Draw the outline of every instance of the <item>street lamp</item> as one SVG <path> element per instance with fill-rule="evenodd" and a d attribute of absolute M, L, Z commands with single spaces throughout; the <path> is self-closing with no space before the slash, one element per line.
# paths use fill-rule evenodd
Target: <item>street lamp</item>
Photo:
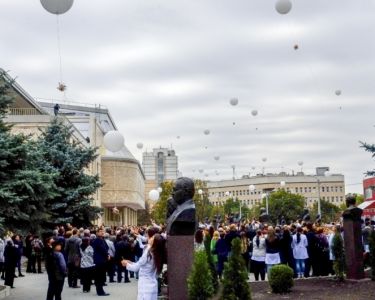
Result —
<path fill-rule="evenodd" d="M 263 193 L 262 195 L 262 199 L 265 198 L 266 200 L 266 210 L 267 216 L 269 214 L 269 210 L 268 199 L 268 195 L 270 194 L 266 193 Z"/>

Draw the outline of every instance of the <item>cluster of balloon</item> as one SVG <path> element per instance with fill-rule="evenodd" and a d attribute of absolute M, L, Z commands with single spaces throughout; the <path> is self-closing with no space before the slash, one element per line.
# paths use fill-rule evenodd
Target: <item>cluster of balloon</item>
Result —
<path fill-rule="evenodd" d="M 138 149 L 142 149 L 143 147 L 143 143 L 139 142 L 138 144 L 137 142 L 137 147 Z"/>
<path fill-rule="evenodd" d="M 105 147 L 105 148 L 112 152 L 116 152 L 121 150 L 124 146 L 124 142 L 125 142 L 123 135 L 120 132 L 116 131 L 109 131 L 105 134 L 103 142 Z"/>
<path fill-rule="evenodd" d="M 208 135 L 210 134 L 210 130 L 206 129 L 205 131 L 204 129 L 204 134 L 207 135 Z"/>
<path fill-rule="evenodd" d="M 237 98 L 231 98 L 230 101 L 229 101 L 232 106 L 236 106 L 238 103 L 239 102 Z"/>
<path fill-rule="evenodd" d="M 72 7 L 74 0 L 40 0 L 41 4 L 45 10 L 52 14 L 54 14 L 58 16 L 65 13 Z M 59 23 L 57 23 L 57 27 L 58 49 L 58 53 L 60 60 L 60 81 L 58 84 L 57 89 L 62 92 L 66 92 L 65 91 L 67 87 L 63 82 L 62 77 L 61 53 L 60 44 L 60 38 L 59 34 L 60 30 L 59 27 Z"/>
<path fill-rule="evenodd" d="M 158 190 L 154 189 L 150 191 L 149 194 L 149 199 L 153 201 L 157 201 L 158 200 L 160 195 Z"/>
<path fill-rule="evenodd" d="M 252 110 L 251 112 L 252 116 L 257 116 L 258 115 L 258 111 L 256 110 Z"/>
<path fill-rule="evenodd" d="M 292 7 L 292 4 L 290 0 L 278 0 L 275 5 L 275 8 L 278 13 L 284 15 L 289 13 Z"/>

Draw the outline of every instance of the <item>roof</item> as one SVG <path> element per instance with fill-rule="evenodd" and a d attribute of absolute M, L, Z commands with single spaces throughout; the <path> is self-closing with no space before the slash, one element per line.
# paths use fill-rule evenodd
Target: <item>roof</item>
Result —
<path fill-rule="evenodd" d="M 375 204 L 375 200 L 371 200 L 369 201 L 365 201 L 359 205 L 358 204 L 358 208 L 364 209 L 369 208 L 374 204 Z"/>

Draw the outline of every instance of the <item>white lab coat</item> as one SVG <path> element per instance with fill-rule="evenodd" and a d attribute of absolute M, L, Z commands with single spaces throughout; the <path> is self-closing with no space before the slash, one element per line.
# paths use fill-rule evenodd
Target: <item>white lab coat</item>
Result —
<path fill-rule="evenodd" d="M 300 241 L 301 242 L 297 243 L 297 234 L 294 234 L 293 237 L 292 241 L 291 246 L 293 250 L 293 255 L 295 259 L 307 259 L 308 257 L 307 249 L 306 247 L 308 246 L 308 242 L 305 234 L 301 234 L 300 237 Z"/>
<path fill-rule="evenodd" d="M 135 272 L 139 272 L 138 293 L 137 300 L 157 300 L 158 292 L 158 286 L 157 273 L 152 256 L 151 255 L 151 259 L 148 254 L 150 249 L 149 245 L 146 246 L 141 257 L 136 263 L 129 263 L 127 266 L 127 270 Z"/>

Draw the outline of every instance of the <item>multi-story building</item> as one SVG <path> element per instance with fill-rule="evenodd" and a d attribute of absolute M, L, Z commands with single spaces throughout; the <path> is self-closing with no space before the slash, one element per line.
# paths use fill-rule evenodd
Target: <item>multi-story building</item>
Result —
<path fill-rule="evenodd" d="M 265 193 L 269 193 L 283 188 L 287 191 L 304 196 L 306 206 L 311 207 L 319 198 L 327 201 L 333 204 L 338 205 L 342 204 L 345 200 L 345 188 L 344 175 L 338 174 L 333 174 L 328 176 L 324 176 L 324 171 L 322 174 L 321 169 L 317 168 L 317 175 L 306 175 L 300 171 L 295 175 L 289 175 L 284 172 L 277 174 L 258 175 L 250 177 L 245 175 L 242 179 L 232 180 L 211 181 L 207 183 L 207 187 L 209 196 L 209 201 L 214 205 L 221 205 L 230 197 L 236 198 L 245 206 L 251 207 L 256 204 L 261 203 Z"/>
<path fill-rule="evenodd" d="M 59 103 L 60 109 L 57 117 L 72 128 L 73 139 L 83 147 L 93 146 L 98 148 L 98 157 L 91 164 L 87 170 L 88 174 L 99 174 L 103 185 L 93 196 L 94 200 L 93 204 L 103 208 L 104 213 L 98 221 L 99 224 L 112 225 L 118 225 L 122 224 L 131 225 L 137 225 L 137 210 L 145 208 L 144 192 L 145 186 L 144 182 L 145 178 L 140 164 L 125 146 L 121 151 L 114 154 L 106 151 L 103 142 L 104 136 L 107 131 L 117 129 L 115 124 L 108 110 L 104 107 L 63 102 Z M 54 116 L 53 108 L 56 102 L 37 102 L 10 77 L 6 74 L 4 79 L 11 83 L 12 87 L 11 93 L 15 99 L 9 110 L 7 117 L 5 121 L 13 125 L 12 130 L 15 133 L 31 134 L 36 136 L 40 133 L 40 129 L 49 125 Z"/>
<path fill-rule="evenodd" d="M 156 148 L 151 152 L 144 152 L 142 165 L 146 180 L 146 187 L 145 192 L 147 196 L 149 191 L 156 188 L 160 186 L 162 182 L 167 181 L 176 180 L 179 174 L 178 169 L 178 158 L 176 155 L 174 150 L 160 147 L 161 148 Z"/>

